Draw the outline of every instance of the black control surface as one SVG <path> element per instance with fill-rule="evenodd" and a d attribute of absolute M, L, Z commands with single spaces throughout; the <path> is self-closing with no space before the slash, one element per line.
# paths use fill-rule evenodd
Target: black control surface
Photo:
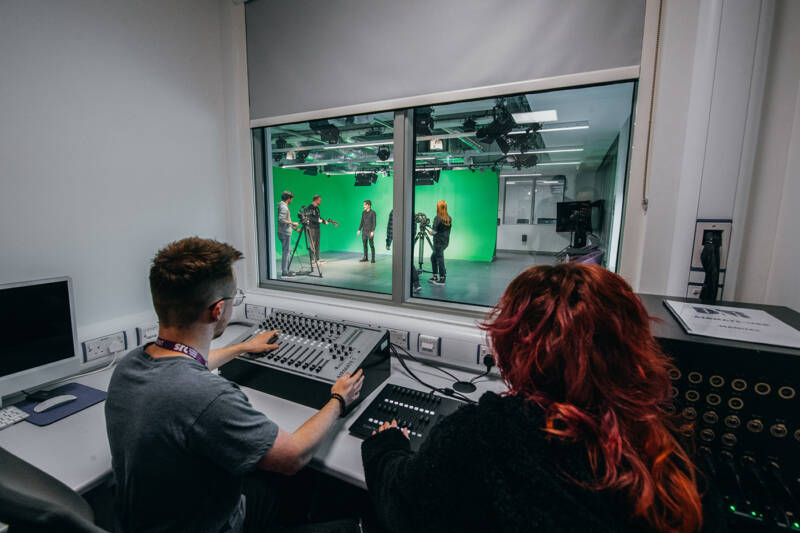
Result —
<path fill-rule="evenodd" d="M 416 451 L 427 436 L 431 428 L 443 418 L 456 411 L 464 402 L 426 392 L 397 385 L 387 384 L 354 423 L 349 428 L 352 434 L 363 439 L 367 438 L 385 422 L 397 420 L 398 426 L 409 429 L 409 438 L 412 450 Z"/>

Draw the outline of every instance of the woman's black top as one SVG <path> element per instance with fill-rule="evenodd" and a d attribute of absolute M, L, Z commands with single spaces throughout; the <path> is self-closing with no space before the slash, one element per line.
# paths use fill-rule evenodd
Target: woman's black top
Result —
<path fill-rule="evenodd" d="M 649 531 L 643 524 L 631 523 L 629 505 L 619 492 L 587 490 L 566 476 L 584 482 L 592 478 L 584 445 L 545 439 L 543 412 L 539 407 L 518 397 L 485 393 L 478 404 L 465 406 L 433 427 L 429 436 L 415 455 L 410 451 L 408 440 L 397 430 L 387 430 L 368 439 L 361 446 L 368 489 L 381 523 L 392 532 L 522 532 L 526 531 L 557 532 L 630 532 Z M 721 531 L 718 527 L 708 523 L 703 531 Z"/>
<path fill-rule="evenodd" d="M 452 216 L 450 225 L 446 225 L 442 219 L 437 215 L 434 219 L 432 227 L 434 232 L 433 241 L 434 247 L 438 249 L 444 249 L 449 245 L 450 231 L 452 227 Z"/>

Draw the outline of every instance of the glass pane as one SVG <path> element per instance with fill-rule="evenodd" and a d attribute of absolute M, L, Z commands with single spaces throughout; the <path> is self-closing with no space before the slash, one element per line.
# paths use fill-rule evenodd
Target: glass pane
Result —
<path fill-rule="evenodd" d="M 632 113 L 636 82 L 621 82 L 595 86 L 563 89 L 423 107 L 414 110 L 415 159 L 413 213 L 418 224 L 414 232 L 414 263 L 420 283 L 416 296 L 445 301 L 491 306 L 498 300 L 508 283 L 519 273 L 532 265 L 571 261 L 594 262 L 615 270 L 619 247 Z"/>
<path fill-rule="evenodd" d="M 509 179 L 505 180 L 504 224 L 531 224 L 531 213 L 533 201 L 533 182 L 531 179 L 522 178 L 518 179 Z"/>
<path fill-rule="evenodd" d="M 271 245 L 274 252 L 270 260 L 269 279 L 391 294 L 392 263 L 390 247 L 392 243 L 389 221 L 393 205 L 393 112 L 385 112 L 283 125 L 266 128 L 265 143 L 269 159 L 267 180 L 273 196 L 264 202 L 270 206 L 273 225 Z"/>
<path fill-rule="evenodd" d="M 538 224 L 556 224 L 557 204 L 563 202 L 566 180 L 564 176 L 556 176 L 551 178 L 536 178 L 534 190 L 534 199 L 535 197 L 533 223 Z"/>

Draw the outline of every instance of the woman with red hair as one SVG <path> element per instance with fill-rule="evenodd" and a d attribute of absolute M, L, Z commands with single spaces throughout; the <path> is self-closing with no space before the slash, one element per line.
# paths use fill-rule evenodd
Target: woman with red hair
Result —
<path fill-rule="evenodd" d="M 592 532 L 648 531 L 686 533 L 702 530 L 703 514 L 694 465 L 675 437 L 675 430 L 663 408 L 668 402 L 670 363 L 651 334 L 647 312 L 628 284 L 619 276 L 595 265 L 564 264 L 529 268 L 512 281 L 484 326 L 508 391 L 501 395 L 485 393 L 478 404 L 465 406 L 433 428 L 417 454 L 411 454 L 405 434 L 394 425 L 365 441 L 362 448 L 367 484 L 381 522 L 391 531 Z"/>

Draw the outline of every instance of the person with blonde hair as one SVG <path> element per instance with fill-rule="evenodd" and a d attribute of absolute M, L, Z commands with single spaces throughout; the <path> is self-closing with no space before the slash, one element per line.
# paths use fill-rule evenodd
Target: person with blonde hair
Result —
<path fill-rule="evenodd" d="M 452 219 L 447 210 L 447 203 L 443 200 L 438 200 L 436 207 L 436 215 L 433 222 L 432 229 L 427 232 L 433 236 L 433 252 L 431 258 L 433 276 L 428 280 L 435 285 L 445 285 L 446 272 L 443 252 L 449 244 L 450 232 L 452 225 Z"/>

